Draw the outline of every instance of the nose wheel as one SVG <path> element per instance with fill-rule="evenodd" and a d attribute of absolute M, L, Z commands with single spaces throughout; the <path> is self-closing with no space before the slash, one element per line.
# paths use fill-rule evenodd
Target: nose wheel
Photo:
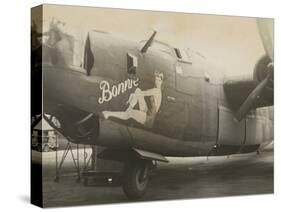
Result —
<path fill-rule="evenodd" d="M 133 200 L 139 199 L 140 198 L 145 194 L 147 187 L 149 179 L 149 170 L 151 166 L 151 162 L 149 161 L 139 161 L 137 162 L 128 164 L 125 168 L 125 175 L 122 187 L 124 192 L 128 198 L 128 199 Z"/>

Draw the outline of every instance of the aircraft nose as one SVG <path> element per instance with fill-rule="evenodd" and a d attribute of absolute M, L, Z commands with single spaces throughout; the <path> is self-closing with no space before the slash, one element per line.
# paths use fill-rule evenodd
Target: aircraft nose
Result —
<path fill-rule="evenodd" d="M 74 69 L 76 68 L 65 67 L 49 66 L 47 65 L 43 67 L 43 89 L 44 101 L 51 102 L 55 102 L 58 104 L 70 105 L 78 109 L 91 113 L 97 113 L 99 110 L 98 98 L 100 95 L 100 91 L 99 86 L 101 79 L 97 77 L 90 77 L 81 71 Z"/>

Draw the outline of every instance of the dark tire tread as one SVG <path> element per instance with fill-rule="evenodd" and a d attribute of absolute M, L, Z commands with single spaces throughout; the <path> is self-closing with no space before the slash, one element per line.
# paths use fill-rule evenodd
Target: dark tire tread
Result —
<path fill-rule="evenodd" d="M 145 188 L 141 190 L 138 189 L 136 185 L 136 177 L 137 173 L 141 167 L 141 165 L 140 164 L 136 164 L 129 167 L 127 167 L 125 171 L 125 175 L 123 185 L 122 187 L 124 192 L 130 201 L 131 200 L 136 200 L 140 198 L 145 194 L 147 186 L 147 181 Z"/>

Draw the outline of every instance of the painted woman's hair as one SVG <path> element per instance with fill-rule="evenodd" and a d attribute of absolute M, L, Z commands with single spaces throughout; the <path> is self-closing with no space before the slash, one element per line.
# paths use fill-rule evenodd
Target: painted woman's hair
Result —
<path fill-rule="evenodd" d="M 162 82 L 164 78 L 164 74 L 163 73 L 156 70 L 154 73 L 155 77 L 157 77 L 161 78 Z"/>

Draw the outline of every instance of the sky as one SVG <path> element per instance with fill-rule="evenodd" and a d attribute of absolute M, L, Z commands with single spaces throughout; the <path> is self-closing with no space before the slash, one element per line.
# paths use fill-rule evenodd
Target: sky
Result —
<path fill-rule="evenodd" d="M 172 45 L 184 48 L 190 48 L 205 56 L 211 63 L 222 69 L 226 76 L 241 75 L 248 75 L 253 73 L 253 69 L 255 64 L 260 57 L 265 54 L 256 24 L 256 18 L 248 17 L 209 15 L 168 12 L 159 12 L 136 10 L 126 10 L 118 9 L 70 6 L 44 5 L 43 19 L 47 24 L 53 17 L 65 23 L 64 27 L 68 32 L 73 34 L 93 29 L 107 31 L 121 36 L 125 39 L 140 41 L 149 37 L 153 30 L 157 30 L 156 39 L 166 42 Z"/>

